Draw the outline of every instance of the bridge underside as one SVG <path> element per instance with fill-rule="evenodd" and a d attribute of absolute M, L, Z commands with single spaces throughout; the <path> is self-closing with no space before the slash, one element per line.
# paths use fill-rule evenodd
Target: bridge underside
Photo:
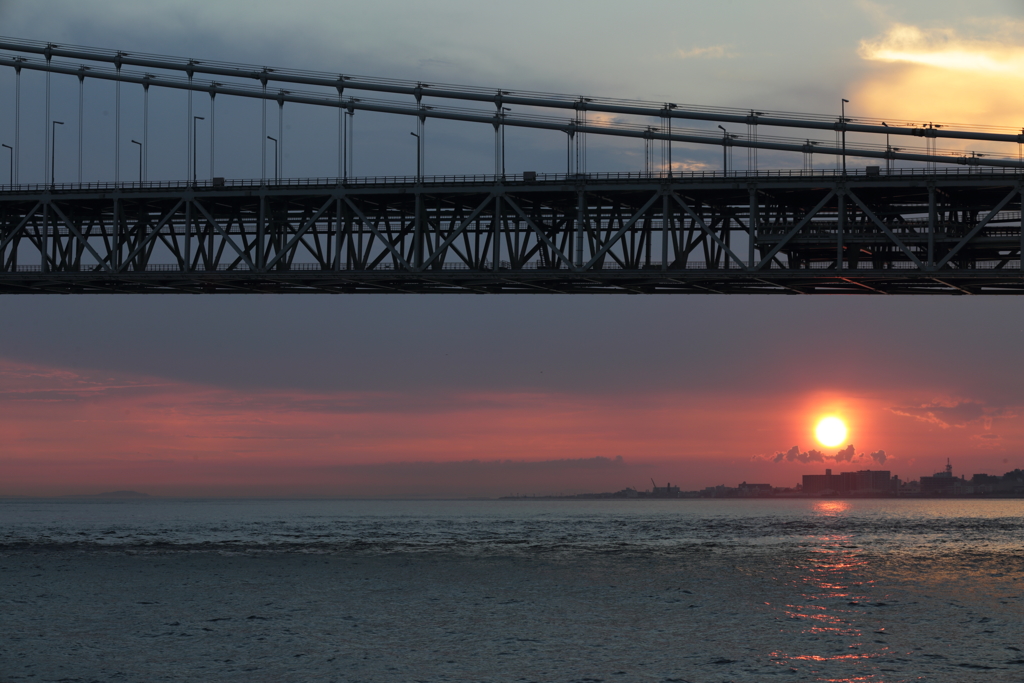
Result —
<path fill-rule="evenodd" d="M 126 187 L 43 187 L 0 192 L 0 293 L 235 293 L 239 292 L 598 293 L 820 293 L 1023 294 L 1021 176 L 997 172 L 902 176 L 769 176 L 667 179 L 604 177 L 410 182 L 306 183 L 262 187 L 245 183 Z"/>

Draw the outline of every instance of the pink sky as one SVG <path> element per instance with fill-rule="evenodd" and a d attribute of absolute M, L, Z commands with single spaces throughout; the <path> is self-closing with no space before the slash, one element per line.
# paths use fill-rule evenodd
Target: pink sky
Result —
<path fill-rule="evenodd" d="M 616 396 L 561 393 L 422 391 L 417 395 L 356 392 L 246 391 L 102 372 L 87 372 L 0 361 L 1 495 L 57 495 L 133 489 L 157 495 L 485 496 L 519 493 L 572 493 L 649 486 L 649 477 L 694 489 L 723 483 L 734 487 L 742 480 L 788 485 L 827 466 L 839 469 L 887 468 L 909 479 L 938 470 L 950 456 L 958 473 L 1001 472 L 1023 465 L 1010 443 L 1020 443 L 1020 424 L 1014 413 L 942 396 L 925 401 L 914 395 L 846 395 L 826 390 L 796 394 L 649 392 Z M 827 413 L 846 418 L 858 454 L 884 450 L 889 458 L 883 467 L 866 457 L 840 463 L 773 462 L 775 454 L 796 446 L 836 453 L 813 441 L 814 421 Z"/>

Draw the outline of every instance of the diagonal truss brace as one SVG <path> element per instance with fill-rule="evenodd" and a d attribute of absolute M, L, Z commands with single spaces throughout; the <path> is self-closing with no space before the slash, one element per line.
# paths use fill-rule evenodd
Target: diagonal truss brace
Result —
<path fill-rule="evenodd" d="M 676 193 L 672 191 L 671 195 L 676 202 L 684 209 L 694 222 L 696 222 L 706 234 L 710 237 L 737 263 L 740 268 L 745 269 L 749 268 L 748 264 L 744 263 L 718 235 L 708 227 L 701 217 Z"/>
<path fill-rule="evenodd" d="M 240 248 L 231 237 L 198 200 L 193 199 L 191 202 L 204 216 L 210 223 L 221 235 L 224 240 L 235 250 L 239 257 L 245 261 L 251 271 L 257 271 L 247 253 Z M 188 239 L 187 231 L 186 233 L 186 239 Z"/>
<path fill-rule="evenodd" d="M 503 199 L 510 205 L 515 212 L 524 219 L 529 226 L 548 247 L 555 254 L 567 265 L 570 270 L 575 271 L 576 269 L 570 259 L 555 245 L 547 234 L 542 230 L 535 223 L 518 205 L 514 200 L 507 196 Z"/>
<path fill-rule="evenodd" d="M 801 219 L 793 229 L 786 233 L 782 240 L 771 249 L 753 269 L 755 271 L 760 270 L 773 259 L 784 246 L 812 220 L 818 213 L 836 194 L 836 190 L 832 189 L 826 196 L 819 201 L 817 205 Z"/>
<path fill-rule="evenodd" d="M 926 268 L 919 258 L 911 251 L 885 223 L 880 220 L 852 190 L 846 190 L 846 194 L 854 200 L 854 201 L 870 220 L 883 231 L 892 242 L 918 266 L 918 269 L 925 270 Z"/>
<path fill-rule="evenodd" d="M 362 222 L 387 248 L 391 253 L 402 265 L 408 271 L 413 269 L 393 243 L 382 234 L 365 215 L 361 209 L 347 197 L 343 197 L 347 205 L 355 212 Z"/>
<path fill-rule="evenodd" d="M 647 211 L 661 195 L 660 191 L 652 196 L 615 234 L 609 238 L 599 250 L 595 253 L 587 264 L 580 270 L 585 271 L 589 270 L 598 260 L 608 252 L 611 248 Z"/>
<path fill-rule="evenodd" d="M 284 246 L 264 268 L 269 271 L 283 256 L 288 253 L 303 236 L 316 222 L 337 199 L 332 196 L 306 221 L 296 233 Z"/>
<path fill-rule="evenodd" d="M 979 232 L 985 228 L 992 218 L 994 218 L 1006 205 L 1016 195 L 1021 191 L 1019 185 L 1009 192 L 986 216 L 980 223 L 976 226 L 948 253 L 936 264 L 935 269 L 942 269 L 948 261 L 976 236 Z"/>
<path fill-rule="evenodd" d="M 15 229 L 11 231 L 8 235 L 0 244 L 0 251 L 6 248 L 9 243 L 15 238 L 18 233 L 22 231 L 29 222 L 34 218 L 36 214 L 43 205 L 43 201 L 38 201 L 32 209 L 32 210 L 28 212 Z"/>
<path fill-rule="evenodd" d="M 147 245 L 158 237 L 160 232 L 167 223 L 172 220 L 174 216 L 184 203 L 184 199 L 180 199 L 175 204 L 171 210 L 158 221 L 151 232 L 140 241 L 124 260 L 124 263 L 130 263 Z M 123 271 L 123 266 L 117 269 L 117 273 Z"/>
<path fill-rule="evenodd" d="M 104 267 L 108 272 L 114 272 L 110 264 L 110 259 L 103 259 L 96 251 L 73 223 L 60 209 L 55 203 L 47 202 L 48 206 L 52 209 L 68 228 L 97 261 L 96 268 Z"/>
<path fill-rule="evenodd" d="M 488 194 L 485 198 L 456 229 L 452 231 L 446 239 L 440 244 L 436 248 L 416 271 L 422 272 L 455 241 L 458 237 L 490 204 L 495 198 L 495 194 Z"/>

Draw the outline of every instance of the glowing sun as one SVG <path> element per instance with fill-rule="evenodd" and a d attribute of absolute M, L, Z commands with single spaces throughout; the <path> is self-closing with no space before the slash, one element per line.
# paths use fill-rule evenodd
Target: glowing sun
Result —
<path fill-rule="evenodd" d="M 837 417 L 825 417 L 818 422 L 815 429 L 815 436 L 822 445 L 830 447 L 838 446 L 845 441 L 848 433 L 848 429 L 844 421 Z"/>

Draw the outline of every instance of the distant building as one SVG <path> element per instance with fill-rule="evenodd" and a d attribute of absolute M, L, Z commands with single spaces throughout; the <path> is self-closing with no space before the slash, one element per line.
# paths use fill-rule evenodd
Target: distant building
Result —
<path fill-rule="evenodd" d="M 680 494 L 680 486 L 672 486 L 668 481 L 664 487 L 659 487 L 652 478 L 653 490 L 652 488 L 651 497 L 656 498 L 677 498 Z"/>
<path fill-rule="evenodd" d="M 773 493 L 773 488 L 771 484 L 760 484 L 743 482 L 738 487 L 739 495 L 745 497 L 756 497 L 771 496 Z"/>
<path fill-rule="evenodd" d="M 721 485 L 711 487 L 707 487 L 700 493 L 701 497 L 711 497 L 715 498 L 732 497 L 738 495 L 738 489 Z"/>
<path fill-rule="evenodd" d="M 808 495 L 819 495 L 835 494 L 839 492 L 839 477 L 832 474 L 831 469 L 826 469 L 824 475 L 803 475 L 802 482 L 802 492 Z"/>
<path fill-rule="evenodd" d="M 841 492 L 874 493 L 890 493 L 892 489 L 892 477 L 890 471 L 879 471 L 865 470 L 850 473 L 845 472 L 840 475 L 840 488 Z"/>
<path fill-rule="evenodd" d="M 898 478 L 894 478 L 889 471 L 881 470 L 877 471 L 869 470 L 833 474 L 831 469 L 826 469 L 825 475 L 803 475 L 802 490 L 804 494 L 813 496 L 830 495 L 878 495 L 889 494 L 897 492 Z"/>
<path fill-rule="evenodd" d="M 975 474 L 970 481 L 974 488 L 974 492 L 980 494 L 986 494 L 991 493 L 1000 489 L 1003 482 L 1003 478 L 998 476 L 985 474 Z"/>
<path fill-rule="evenodd" d="M 954 477 L 952 473 L 952 467 L 948 458 L 947 463 L 944 471 L 936 473 L 932 476 L 928 477 L 924 476 L 920 477 L 920 490 L 922 495 L 952 495 L 955 489 L 959 489 L 963 487 L 963 481 Z"/>

